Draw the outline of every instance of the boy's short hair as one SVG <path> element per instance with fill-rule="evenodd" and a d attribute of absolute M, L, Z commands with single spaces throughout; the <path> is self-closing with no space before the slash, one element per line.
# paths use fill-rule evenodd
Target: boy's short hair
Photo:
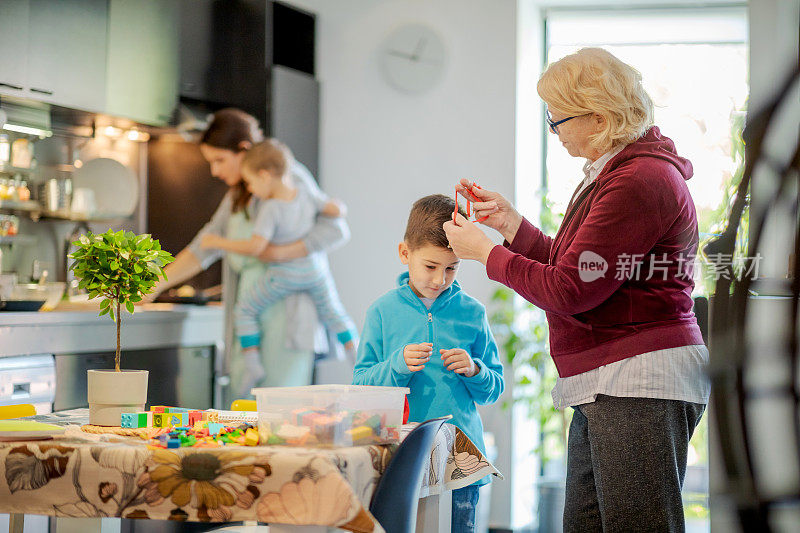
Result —
<path fill-rule="evenodd" d="M 269 172 L 274 173 L 281 177 L 287 174 L 294 158 L 290 149 L 282 142 L 274 138 L 270 138 L 252 146 L 246 153 L 241 164 L 252 170 L 265 170 Z"/>
<path fill-rule="evenodd" d="M 408 220 L 404 240 L 411 250 L 417 249 L 427 245 L 431 245 L 443 248 L 449 248 L 449 243 L 443 227 L 444 223 L 452 219 L 455 206 L 454 199 L 441 194 L 434 194 L 419 199 L 413 205 Z M 459 206 L 459 213 L 466 218 L 466 213 Z"/>

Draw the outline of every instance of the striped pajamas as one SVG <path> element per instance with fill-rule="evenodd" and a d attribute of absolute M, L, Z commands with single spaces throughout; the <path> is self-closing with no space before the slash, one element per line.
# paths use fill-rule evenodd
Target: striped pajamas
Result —
<path fill-rule="evenodd" d="M 316 307 L 319 318 L 325 326 L 336 333 L 339 341 L 343 344 L 355 339 L 355 326 L 352 320 L 347 314 L 339 297 L 329 269 L 321 256 L 313 254 L 311 256 L 285 263 L 271 265 L 265 276 L 256 283 L 252 291 L 243 295 L 238 302 L 235 311 L 236 329 L 242 348 L 258 347 L 261 341 L 258 317 L 268 307 L 294 293 L 305 292 L 309 294 Z"/>

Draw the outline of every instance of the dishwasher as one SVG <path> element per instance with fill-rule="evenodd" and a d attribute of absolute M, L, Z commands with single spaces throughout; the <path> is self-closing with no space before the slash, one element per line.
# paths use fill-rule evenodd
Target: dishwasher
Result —
<path fill-rule="evenodd" d="M 34 404 L 37 414 L 52 413 L 56 383 L 55 360 L 53 354 L 42 354 L 7 357 L 0 358 L 0 405 L 25 404 Z M 32 515 L 26 515 L 24 522 L 24 533 L 42 533 L 50 530 L 50 520 L 48 516 Z M 0 514 L 0 531 L 4 530 L 8 531 L 8 514 Z"/>
<path fill-rule="evenodd" d="M 52 413 L 56 387 L 55 357 L 51 354 L 0 357 L 0 405 L 25 404 L 34 404 L 37 414 Z"/>

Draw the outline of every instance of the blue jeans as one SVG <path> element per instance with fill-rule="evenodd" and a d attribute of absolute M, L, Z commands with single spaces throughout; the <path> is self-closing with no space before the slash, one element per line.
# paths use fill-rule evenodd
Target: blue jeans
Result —
<path fill-rule="evenodd" d="M 474 533 L 476 525 L 475 522 L 477 505 L 479 497 L 479 486 L 471 485 L 466 487 L 452 491 L 451 533 Z"/>

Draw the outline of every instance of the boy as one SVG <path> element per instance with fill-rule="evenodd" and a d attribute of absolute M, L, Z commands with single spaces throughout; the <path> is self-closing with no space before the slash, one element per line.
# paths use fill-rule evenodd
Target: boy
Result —
<path fill-rule="evenodd" d="M 504 388 L 502 369 L 483 305 L 462 291 L 455 277 L 460 261 L 448 246 L 443 224 L 452 218 L 455 206 L 454 199 L 441 195 L 431 195 L 418 200 L 412 207 L 404 239 L 399 245 L 400 260 L 409 270 L 398 278 L 398 287 L 379 298 L 368 310 L 358 352 L 358 359 L 354 371 L 353 384 L 409 387 L 410 421 L 421 421 L 450 414 L 453 422 L 484 454 L 483 427 L 475 405 L 495 403 Z M 488 476 L 467 487 L 453 491 L 452 532 L 473 531 L 479 486 L 488 482 Z"/>
<path fill-rule="evenodd" d="M 213 234 L 205 234 L 201 243 L 202 248 L 216 248 L 256 258 L 270 243 L 283 244 L 296 241 L 306 235 L 313 225 L 317 212 L 332 217 L 343 216 L 342 207 L 338 203 L 314 196 L 306 187 L 295 186 L 289 172 L 293 157 L 288 147 L 273 138 L 252 146 L 244 156 L 241 169 L 242 177 L 249 191 L 261 200 L 250 239 L 234 240 Z M 248 372 L 248 378 L 240 394 L 248 394 L 250 390 L 265 374 L 258 352 L 261 341 L 258 317 L 267 307 L 295 292 L 307 292 L 315 304 L 320 320 L 335 333 L 347 352 L 355 356 L 355 326 L 342 305 L 326 261 L 318 253 L 305 257 L 273 265 L 258 282 L 252 292 L 238 302 L 235 312 L 237 333 Z"/>

